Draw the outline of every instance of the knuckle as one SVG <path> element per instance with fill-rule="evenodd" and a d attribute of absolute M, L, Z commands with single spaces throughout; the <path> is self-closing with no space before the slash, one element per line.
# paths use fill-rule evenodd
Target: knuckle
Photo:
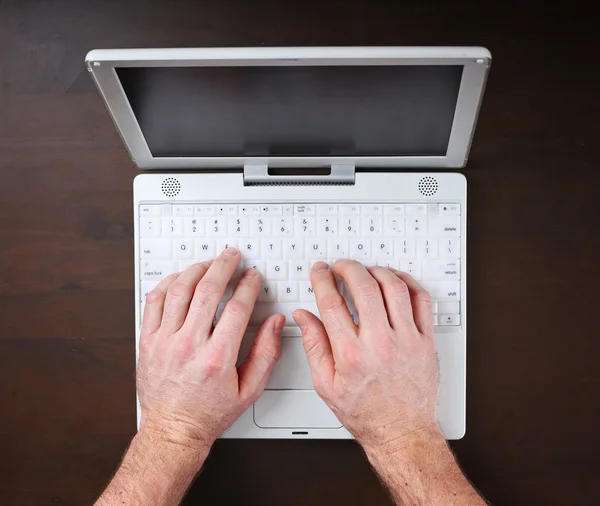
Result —
<path fill-rule="evenodd" d="M 154 289 L 147 295 L 146 300 L 146 305 L 152 305 L 158 303 L 162 300 L 163 296 L 163 294 L 159 291 L 155 289 Z"/>
<path fill-rule="evenodd" d="M 250 313 L 250 309 L 248 305 L 242 301 L 238 299 L 232 298 L 227 303 L 225 307 L 225 311 L 226 311 L 233 316 L 245 316 Z"/>
<path fill-rule="evenodd" d="M 356 370 L 360 369 L 361 363 L 361 359 L 360 350 L 355 346 L 351 345 L 347 345 L 342 348 L 341 352 L 342 358 L 348 368 L 352 370 Z"/>
<path fill-rule="evenodd" d="M 379 287 L 377 281 L 372 278 L 369 280 L 365 280 L 360 282 L 356 287 L 356 291 L 359 296 L 370 296 L 374 295 L 379 292 Z"/>
<path fill-rule="evenodd" d="M 431 297 L 428 291 L 422 288 L 421 288 L 416 291 L 415 297 L 423 304 L 427 305 L 431 305 Z"/>
<path fill-rule="evenodd" d="M 219 292 L 221 288 L 217 282 L 210 280 L 202 280 L 197 286 L 195 291 L 197 295 L 203 298 L 210 298 L 217 297 Z"/>
<path fill-rule="evenodd" d="M 189 294 L 189 290 L 188 286 L 183 283 L 179 281 L 174 281 L 170 286 L 168 290 L 168 295 L 172 297 L 179 298 L 187 296 Z"/>
<path fill-rule="evenodd" d="M 403 281 L 397 278 L 390 282 L 390 288 L 393 294 L 393 295 L 404 298 L 409 296 L 409 290 L 407 284 Z"/>
<path fill-rule="evenodd" d="M 202 368 L 204 372 L 205 377 L 212 377 L 219 376 L 225 370 L 226 366 L 223 354 L 220 350 L 214 350 L 205 357 Z"/>
<path fill-rule="evenodd" d="M 345 305 L 345 302 L 342 296 L 338 293 L 333 293 L 325 296 L 321 301 L 321 305 L 324 311 L 331 312 L 337 311 Z"/>

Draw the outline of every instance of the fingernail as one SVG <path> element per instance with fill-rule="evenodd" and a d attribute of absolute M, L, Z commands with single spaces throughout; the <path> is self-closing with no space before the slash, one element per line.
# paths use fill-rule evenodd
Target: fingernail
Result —
<path fill-rule="evenodd" d="M 251 269 L 246 270 L 243 277 L 250 278 L 256 276 L 258 273 L 257 269 L 253 268 L 249 268 Z"/>
<path fill-rule="evenodd" d="M 213 263 L 213 259 L 208 259 L 210 260 L 206 260 L 202 262 L 201 261 L 201 265 L 208 267 Z"/>
<path fill-rule="evenodd" d="M 283 315 L 282 317 L 276 318 L 274 324 L 273 329 L 276 334 L 280 334 L 284 325 L 285 321 L 285 317 Z"/>
<path fill-rule="evenodd" d="M 238 254 L 238 250 L 235 248 L 230 247 L 225 250 L 224 250 L 223 254 L 227 256 L 235 256 Z"/>
<path fill-rule="evenodd" d="M 300 313 L 293 313 L 293 318 L 300 328 L 304 328 L 306 324 L 306 320 L 304 316 Z"/>
<path fill-rule="evenodd" d="M 312 266 L 312 269 L 316 272 L 323 272 L 329 270 L 329 266 L 327 263 L 320 261 L 319 261 Z"/>

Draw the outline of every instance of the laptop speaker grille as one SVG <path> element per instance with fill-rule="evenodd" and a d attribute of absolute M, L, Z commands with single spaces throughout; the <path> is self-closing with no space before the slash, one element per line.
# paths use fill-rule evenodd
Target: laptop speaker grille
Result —
<path fill-rule="evenodd" d="M 426 176 L 421 179 L 418 184 L 418 189 L 421 194 L 428 197 L 432 196 L 437 193 L 438 187 L 438 183 L 436 179 L 430 176 Z"/>
<path fill-rule="evenodd" d="M 166 197 L 171 197 L 171 198 L 176 196 L 180 193 L 181 189 L 181 183 L 175 178 L 170 177 L 163 180 L 161 185 L 161 189 L 163 193 Z"/>

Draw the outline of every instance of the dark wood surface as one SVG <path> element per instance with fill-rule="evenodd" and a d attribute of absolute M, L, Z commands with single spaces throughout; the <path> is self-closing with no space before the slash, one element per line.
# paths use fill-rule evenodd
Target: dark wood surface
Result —
<path fill-rule="evenodd" d="M 82 64 L 88 49 L 110 47 L 312 45 L 486 45 L 495 57 L 469 164 L 464 170 L 469 182 L 469 217 L 468 426 L 466 438 L 451 445 L 470 478 L 494 505 L 600 505 L 600 444 L 598 294 L 600 274 L 598 134 L 600 77 L 594 48 L 598 47 L 592 15 L 573 3 L 478 6 L 477 2 L 369 2 L 145 1 L 0 1 L 0 501 L 1 505 L 91 504 L 118 463 L 135 429 L 134 369 L 132 178 L 137 174 Z M 382 506 L 390 503 L 357 446 L 353 442 L 218 441 L 205 469 L 188 496 L 186 505 L 331 505 Z"/>

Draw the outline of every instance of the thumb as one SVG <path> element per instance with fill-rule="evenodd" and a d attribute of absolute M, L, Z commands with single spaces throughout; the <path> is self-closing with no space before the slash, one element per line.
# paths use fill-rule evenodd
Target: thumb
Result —
<path fill-rule="evenodd" d="M 280 314 L 276 314 L 267 319 L 263 324 L 256 335 L 254 343 L 249 352 L 247 357 L 238 369 L 239 383 L 239 391 L 242 398 L 247 399 L 252 403 L 258 398 L 263 391 L 274 367 L 281 354 L 281 335 L 282 329 L 285 323 L 285 317 Z"/>
<path fill-rule="evenodd" d="M 306 353 L 311 371 L 312 380 L 316 391 L 320 394 L 325 390 L 329 390 L 333 383 L 333 378 L 335 374 L 335 368 L 332 350 L 328 335 L 321 321 L 314 315 L 308 311 L 300 309 L 293 312 L 292 316 L 301 330 L 304 349 Z"/>

